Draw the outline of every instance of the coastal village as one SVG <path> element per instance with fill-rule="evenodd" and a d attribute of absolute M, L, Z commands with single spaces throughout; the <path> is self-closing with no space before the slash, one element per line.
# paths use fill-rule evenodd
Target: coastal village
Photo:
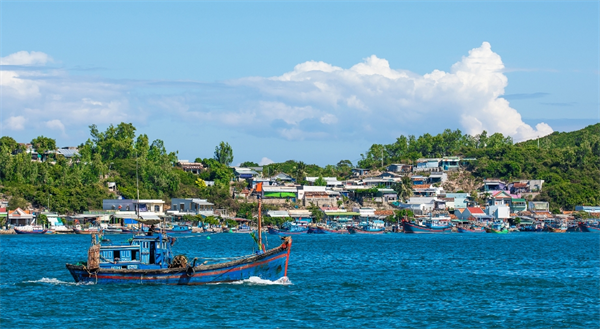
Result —
<path fill-rule="evenodd" d="M 351 179 L 340 180 L 336 177 L 306 177 L 300 185 L 293 176 L 282 172 L 269 174 L 260 166 L 243 167 L 237 166 L 228 167 L 233 173 L 230 185 L 231 197 L 241 203 L 255 203 L 260 199 L 263 205 L 261 217 L 279 232 L 310 231 L 310 226 L 329 225 L 343 228 L 363 225 L 376 232 L 407 232 L 399 222 L 423 222 L 436 218 L 452 230 L 475 226 L 485 228 L 497 225 L 509 231 L 578 231 L 582 216 L 594 226 L 600 216 L 600 206 L 579 205 L 574 210 L 552 213 L 548 202 L 535 200 L 544 187 L 544 179 L 510 181 L 488 178 L 478 182 L 464 175 L 464 165 L 477 159 L 456 157 L 418 158 L 414 164 L 394 163 L 379 171 L 353 167 Z M 116 233 L 129 232 L 128 228 L 139 227 L 138 220 L 160 219 L 171 228 L 192 232 L 245 232 L 254 229 L 259 214 L 255 211 L 242 217 L 226 208 L 219 208 L 206 199 L 198 198 L 144 199 L 127 199 L 120 196 L 118 183 L 108 181 L 105 186 L 115 198 L 103 200 L 102 209 L 91 209 L 82 213 L 52 213 L 51 196 L 46 207 L 35 209 L 31 207 L 10 209 L 8 198 L 0 200 L 0 219 L 4 219 L 2 234 L 41 231 L 48 233 L 81 233 L 97 230 Z M 78 155 L 77 147 L 65 147 L 39 154 L 27 143 L 25 150 L 35 162 L 51 161 L 49 156 L 61 156 L 68 160 Z M 206 168 L 200 163 L 178 160 L 175 167 L 198 176 Z M 211 181 L 201 181 L 208 186 L 215 183 Z M 244 186 L 240 190 L 234 186 Z"/>

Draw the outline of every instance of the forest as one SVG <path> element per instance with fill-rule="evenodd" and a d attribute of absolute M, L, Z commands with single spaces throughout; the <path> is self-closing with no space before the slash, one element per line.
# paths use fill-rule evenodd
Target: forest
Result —
<path fill-rule="evenodd" d="M 107 182 L 116 182 L 120 194 L 125 198 L 137 198 L 138 188 L 140 198 L 158 198 L 169 202 L 172 197 L 193 197 L 206 198 L 220 208 L 225 208 L 247 218 L 248 205 L 233 199 L 230 188 L 233 172 L 230 166 L 233 160 L 233 150 L 226 141 L 216 146 L 214 157 L 195 159 L 207 169 L 197 176 L 177 167 L 177 152 L 168 152 L 160 139 L 152 140 L 145 134 L 136 135 L 136 128 L 130 123 L 121 123 L 115 126 L 111 125 L 103 132 L 95 125 L 90 126 L 90 138 L 78 147 L 78 155 L 71 160 L 55 155 L 56 141 L 42 135 L 32 140 L 33 147 L 41 153 L 48 151 L 48 160 L 41 162 L 31 161 L 31 156 L 13 138 L 6 136 L 0 138 L 0 193 L 10 197 L 9 208 L 26 207 L 29 202 L 36 208 L 47 207 L 59 213 L 71 213 L 102 208 L 102 199 L 117 197 L 107 189 Z M 392 163 L 414 164 L 417 159 L 425 157 L 458 156 L 475 158 L 466 169 L 477 179 L 500 178 L 508 181 L 522 179 L 542 179 L 546 181 L 538 200 L 549 201 L 553 210 L 571 210 L 577 205 L 600 205 L 600 123 L 573 132 L 563 133 L 557 132 L 539 139 L 514 144 L 512 138 L 497 133 L 488 136 L 485 131 L 475 136 L 464 134 L 459 130 L 446 130 L 437 135 L 425 134 L 421 136 L 400 136 L 392 144 L 373 144 L 355 165 L 347 159 L 323 167 L 294 160 L 263 166 L 263 172 L 271 176 L 281 172 L 287 173 L 302 184 L 307 176 L 322 177 L 333 176 L 343 179 L 349 178 L 353 167 L 380 169 Z M 245 183 L 234 183 L 233 189 L 242 190 Z M 240 166 L 259 166 L 252 162 L 243 162 Z M 214 186 L 207 186 L 206 181 L 215 181 Z"/>

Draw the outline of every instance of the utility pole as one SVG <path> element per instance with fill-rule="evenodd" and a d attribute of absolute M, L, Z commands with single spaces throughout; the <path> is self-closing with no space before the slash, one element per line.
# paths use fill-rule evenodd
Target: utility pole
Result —
<path fill-rule="evenodd" d="M 383 150 L 382 148 L 381 155 L 381 166 L 383 167 L 384 166 L 383 163 Z"/>

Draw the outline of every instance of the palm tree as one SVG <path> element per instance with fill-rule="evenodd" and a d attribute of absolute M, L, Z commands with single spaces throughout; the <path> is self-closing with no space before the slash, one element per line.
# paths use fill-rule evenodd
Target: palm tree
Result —
<path fill-rule="evenodd" d="M 303 180 L 306 176 L 306 164 L 303 162 L 301 161 L 297 163 L 296 168 L 296 181 L 299 182 Z"/>
<path fill-rule="evenodd" d="M 397 192 L 399 199 L 403 201 L 408 199 L 409 198 L 413 195 L 412 186 L 412 182 L 409 176 L 403 176 L 401 182 L 394 185 L 394 190 Z"/>

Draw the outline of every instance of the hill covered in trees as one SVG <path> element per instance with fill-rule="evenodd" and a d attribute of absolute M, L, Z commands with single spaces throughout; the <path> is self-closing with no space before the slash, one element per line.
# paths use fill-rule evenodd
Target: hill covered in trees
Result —
<path fill-rule="evenodd" d="M 39 151 L 49 151 L 49 161 L 35 162 L 13 138 L 7 136 L 0 138 L 0 192 L 11 196 L 11 208 L 32 203 L 34 207 L 42 207 L 50 203 L 52 211 L 75 212 L 101 208 L 102 199 L 117 197 L 108 191 L 106 182 L 116 182 L 120 193 L 126 198 L 137 198 L 137 181 L 141 198 L 160 198 L 168 201 L 174 197 L 201 197 L 229 210 L 247 212 L 247 206 L 232 199 L 229 186 L 234 173 L 229 167 L 233 158 L 233 151 L 227 142 L 217 145 L 214 158 L 196 158 L 207 170 L 196 176 L 177 167 L 177 152 L 168 152 L 160 139 L 151 141 L 146 134 L 136 135 L 133 124 L 122 123 L 100 132 L 95 125 L 90 126 L 90 138 L 79 146 L 79 155 L 71 160 L 51 154 L 57 145 L 53 139 L 41 136 L 31 142 Z M 421 157 L 437 157 L 454 155 L 475 158 L 466 168 L 476 179 L 499 178 L 506 180 L 531 179 L 545 179 L 545 185 L 538 199 L 550 201 L 552 209 L 572 210 L 577 204 L 600 205 L 600 123 L 574 132 L 552 134 L 543 138 L 515 144 L 511 138 L 497 133 L 489 136 L 486 132 L 476 136 L 465 135 L 459 130 L 446 130 L 439 135 L 400 136 L 392 144 L 374 144 L 363 154 L 356 165 L 361 168 L 380 169 L 392 163 L 413 163 Z M 293 160 L 264 166 L 263 173 L 273 175 L 283 171 L 302 183 L 306 176 L 335 176 L 341 179 L 350 178 L 353 165 L 348 159 L 324 167 Z M 244 187 L 244 183 L 236 183 L 233 187 L 238 190 Z M 206 186 L 203 181 L 215 181 L 215 186 Z M 242 166 L 256 166 L 251 162 L 243 162 Z"/>

